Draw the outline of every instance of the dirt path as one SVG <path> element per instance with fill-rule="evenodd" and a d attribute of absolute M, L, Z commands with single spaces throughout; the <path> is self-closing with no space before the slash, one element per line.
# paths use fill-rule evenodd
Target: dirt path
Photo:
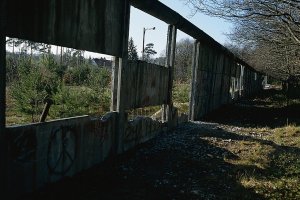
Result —
<path fill-rule="evenodd" d="M 216 121 L 220 123 L 206 122 L 190 122 L 182 125 L 172 132 L 166 133 L 127 153 L 114 161 L 108 162 L 101 166 L 80 174 L 72 179 L 67 179 L 59 183 L 51 185 L 35 194 L 21 199 L 42 199 L 46 200 L 69 199 L 93 200 L 100 199 L 263 199 L 267 198 L 280 199 L 297 199 L 300 195 L 299 181 L 300 169 L 290 170 L 290 175 L 286 170 L 299 164 L 300 146 L 300 133 L 293 136 L 292 140 L 299 139 L 299 144 L 291 145 L 279 144 L 274 137 L 273 129 L 262 128 L 268 121 L 273 124 L 272 120 L 263 121 L 260 128 L 250 128 L 259 125 L 259 120 L 253 116 L 248 115 L 247 111 L 250 107 L 259 109 L 259 105 L 253 101 L 241 102 L 246 110 L 240 110 L 241 103 L 233 106 L 229 109 L 240 114 L 235 117 L 225 117 L 228 110 L 222 110 L 207 118 L 208 121 Z M 285 162 L 280 162 L 285 154 L 292 156 Z M 277 116 L 277 112 L 272 112 L 273 116 Z M 295 134 L 300 130 L 295 129 Z M 219 120 L 222 115 L 223 121 Z"/>

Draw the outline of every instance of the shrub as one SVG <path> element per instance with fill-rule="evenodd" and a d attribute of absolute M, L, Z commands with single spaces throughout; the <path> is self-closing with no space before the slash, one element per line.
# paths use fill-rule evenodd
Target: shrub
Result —
<path fill-rule="evenodd" d="M 92 105 L 92 102 L 95 102 L 95 99 L 93 95 L 93 91 L 90 89 L 86 87 L 73 86 L 69 86 L 61 85 L 57 93 L 53 96 L 54 104 L 50 110 L 50 116 L 53 118 L 58 118 L 56 117 L 62 118 L 71 117 L 81 115 L 88 114 L 90 113 L 90 109 Z"/>
<path fill-rule="evenodd" d="M 47 68 L 43 67 L 39 67 L 35 65 L 32 65 L 28 62 L 24 61 L 20 66 L 18 77 L 18 80 L 12 83 L 11 92 L 12 97 L 15 99 L 17 109 L 22 113 L 26 114 L 30 114 L 32 117 L 32 122 L 36 122 L 42 111 L 45 98 L 51 98 L 57 91 L 58 84 L 53 75 Z"/>
<path fill-rule="evenodd" d="M 90 75 L 91 69 L 87 66 L 78 66 L 80 67 L 76 67 L 68 69 L 64 75 L 63 76 L 63 80 L 64 80 L 66 84 L 75 85 L 82 85 L 87 83 Z"/>
<path fill-rule="evenodd" d="M 189 84 L 174 84 L 173 91 L 173 102 L 180 103 L 184 103 L 189 102 L 189 98 L 190 86 Z"/>

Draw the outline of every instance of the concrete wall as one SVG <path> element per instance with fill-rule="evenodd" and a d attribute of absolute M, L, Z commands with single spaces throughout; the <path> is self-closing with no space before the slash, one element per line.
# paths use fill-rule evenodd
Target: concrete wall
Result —
<path fill-rule="evenodd" d="M 101 118 L 91 118 L 87 116 L 83 117 L 64 119 L 56 121 L 29 125 L 24 126 L 10 127 L 7 129 L 9 138 L 9 161 L 8 165 L 9 173 L 9 177 L 8 188 L 9 194 L 21 194 L 25 192 L 30 192 L 50 182 L 55 182 L 66 176 L 72 176 L 76 173 L 100 163 L 115 152 L 116 127 L 117 113 L 110 113 Z"/>
<path fill-rule="evenodd" d="M 124 32 L 125 1 L 115 0 L 55 0 L 29 0 L 24 1 L 16 0 L 3 0 L 6 1 L 7 21 L 6 36 L 13 37 L 62 46 L 96 52 L 108 54 L 121 57 L 122 49 L 122 40 Z"/>
<path fill-rule="evenodd" d="M 119 141 L 117 124 L 120 116 L 117 112 L 111 112 L 100 118 L 94 118 L 87 116 L 65 119 L 49 122 L 11 127 L 7 128 L 9 139 L 8 150 L 8 180 L 7 184 L 9 197 L 13 198 L 24 193 L 31 192 L 49 183 L 58 181 L 65 177 L 70 177 L 83 170 L 87 169 L 100 163 L 108 158 L 116 155 L 118 142 L 124 146 L 123 152 L 151 139 L 166 129 L 166 124 L 146 117 L 139 117 L 134 120 L 126 122 L 124 140 Z M 172 124 L 175 126 L 182 122 L 187 121 L 187 117 L 183 116 L 178 117 L 176 112 L 175 120 Z"/>
<path fill-rule="evenodd" d="M 166 104 L 167 103 L 168 87 L 168 82 L 169 74 L 168 68 L 161 66 L 147 63 L 143 61 L 129 61 L 127 66 L 124 70 L 124 75 L 126 78 L 126 83 L 124 88 L 125 92 L 124 91 L 125 97 L 125 109 L 136 108 Z"/>
<path fill-rule="evenodd" d="M 242 97 L 247 97 L 257 92 L 262 89 L 262 75 L 244 66 L 244 73 L 242 74 L 241 66 L 234 57 L 231 56 L 212 46 L 200 43 L 195 51 L 194 56 L 193 70 L 192 91 L 190 102 L 190 120 L 200 120 L 203 116 L 225 104 L 231 103 L 236 100 Z"/>

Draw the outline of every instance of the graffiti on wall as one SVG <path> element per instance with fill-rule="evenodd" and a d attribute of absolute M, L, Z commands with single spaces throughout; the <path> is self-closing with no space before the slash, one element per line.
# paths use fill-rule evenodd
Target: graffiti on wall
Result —
<path fill-rule="evenodd" d="M 75 127 L 65 126 L 60 126 L 62 127 L 54 128 L 52 129 L 49 140 L 48 149 L 47 161 L 48 169 L 50 174 L 60 175 L 62 176 L 69 172 L 74 164 L 74 161 L 76 157 L 76 150 L 77 142 L 76 144 L 77 138 L 76 129 Z"/>
<path fill-rule="evenodd" d="M 12 135 L 11 137 L 12 141 L 12 148 L 11 146 L 12 154 L 12 159 L 17 162 L 32 162 L 36 160 L 36 148 L 37 144 L 36 135 L 34 131 L 30 129 L 29 130 L 25 130 L 20 133 L 21 132 L 17 132 L 17 133 Z M 16 137 L 13 136 L 16 135 Z"/>

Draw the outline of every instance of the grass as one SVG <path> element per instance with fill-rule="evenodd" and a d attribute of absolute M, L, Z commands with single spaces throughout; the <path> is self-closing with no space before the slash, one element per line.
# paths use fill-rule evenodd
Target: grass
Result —
<path fill-rule="evenodd" d="M 188 83 L 175 83 L 173 87 L 173 91 L 172 95 L 173 93 L 172 99 L 173 97 L 173 102 L 180 103 L 188 103 L 189 101 L 190 84 Z"/>
<path fill-rule="evenodd" d="M 173 87 L 173 94 L 172 98 L 173 98 L 174 105 L 178 110 L 178 114 L 183 113 L 187 114 L 189 111 L 189 102 L 190 84 L 188 83 L 175 83 Z"/>
<path fill-rule="evenodd" d="M 6 90 L 6 125 L 7 125 L 25 124 L 32 121 L 30 115 L 25 115 L 19 112 L 16 108 L 14 99 L 10 96 L 9 89 L 8 87 Z"/>
<path fill-rule="evenodd" d="M 266 199 L 300 199 L 300 108 L 300 99 L 289 100 L 287 107 L 287 100 L 285 94 L 278 90 L 275 89 L 271 90 L 267 90 L 251 99 L 244 99 L 237 103 L 226 107 L 206 117 L 206 121 L 219 122 L 224 130 L 233 134 L 239 139 L 232 138 L 232 143 L 226 145 L 221 142 L 217 145 L 228 150 L 237 156 L 237 159 L 232 159 L 226 158 L 225 161 L 235 166 L 236 174 L 236 180 L 244 187 L 252 190 L 257 194 Z"/>
<path fill-rule="evenodd" d="M 239 172 L 237 178 L 237 179 L 245 188 L 252 189 L 258 194 L 263 196 L 267 199 L 299 199 L 300 197 L 300 126 L 292 125 L 273 129 L 263 128 L 240 130 L 242 132 L 252 132 L 261 133 L 261 136 L 251 137 L 244 140 L 234 142 L 226 148 L 240 158 L 236 159 L 226 159 L 226 162 L 230 163 L 236 166 Z M 267 130 L 269 134 L 264 134 Z M 242 134 L 246 137 L 248 135 Z"/>

